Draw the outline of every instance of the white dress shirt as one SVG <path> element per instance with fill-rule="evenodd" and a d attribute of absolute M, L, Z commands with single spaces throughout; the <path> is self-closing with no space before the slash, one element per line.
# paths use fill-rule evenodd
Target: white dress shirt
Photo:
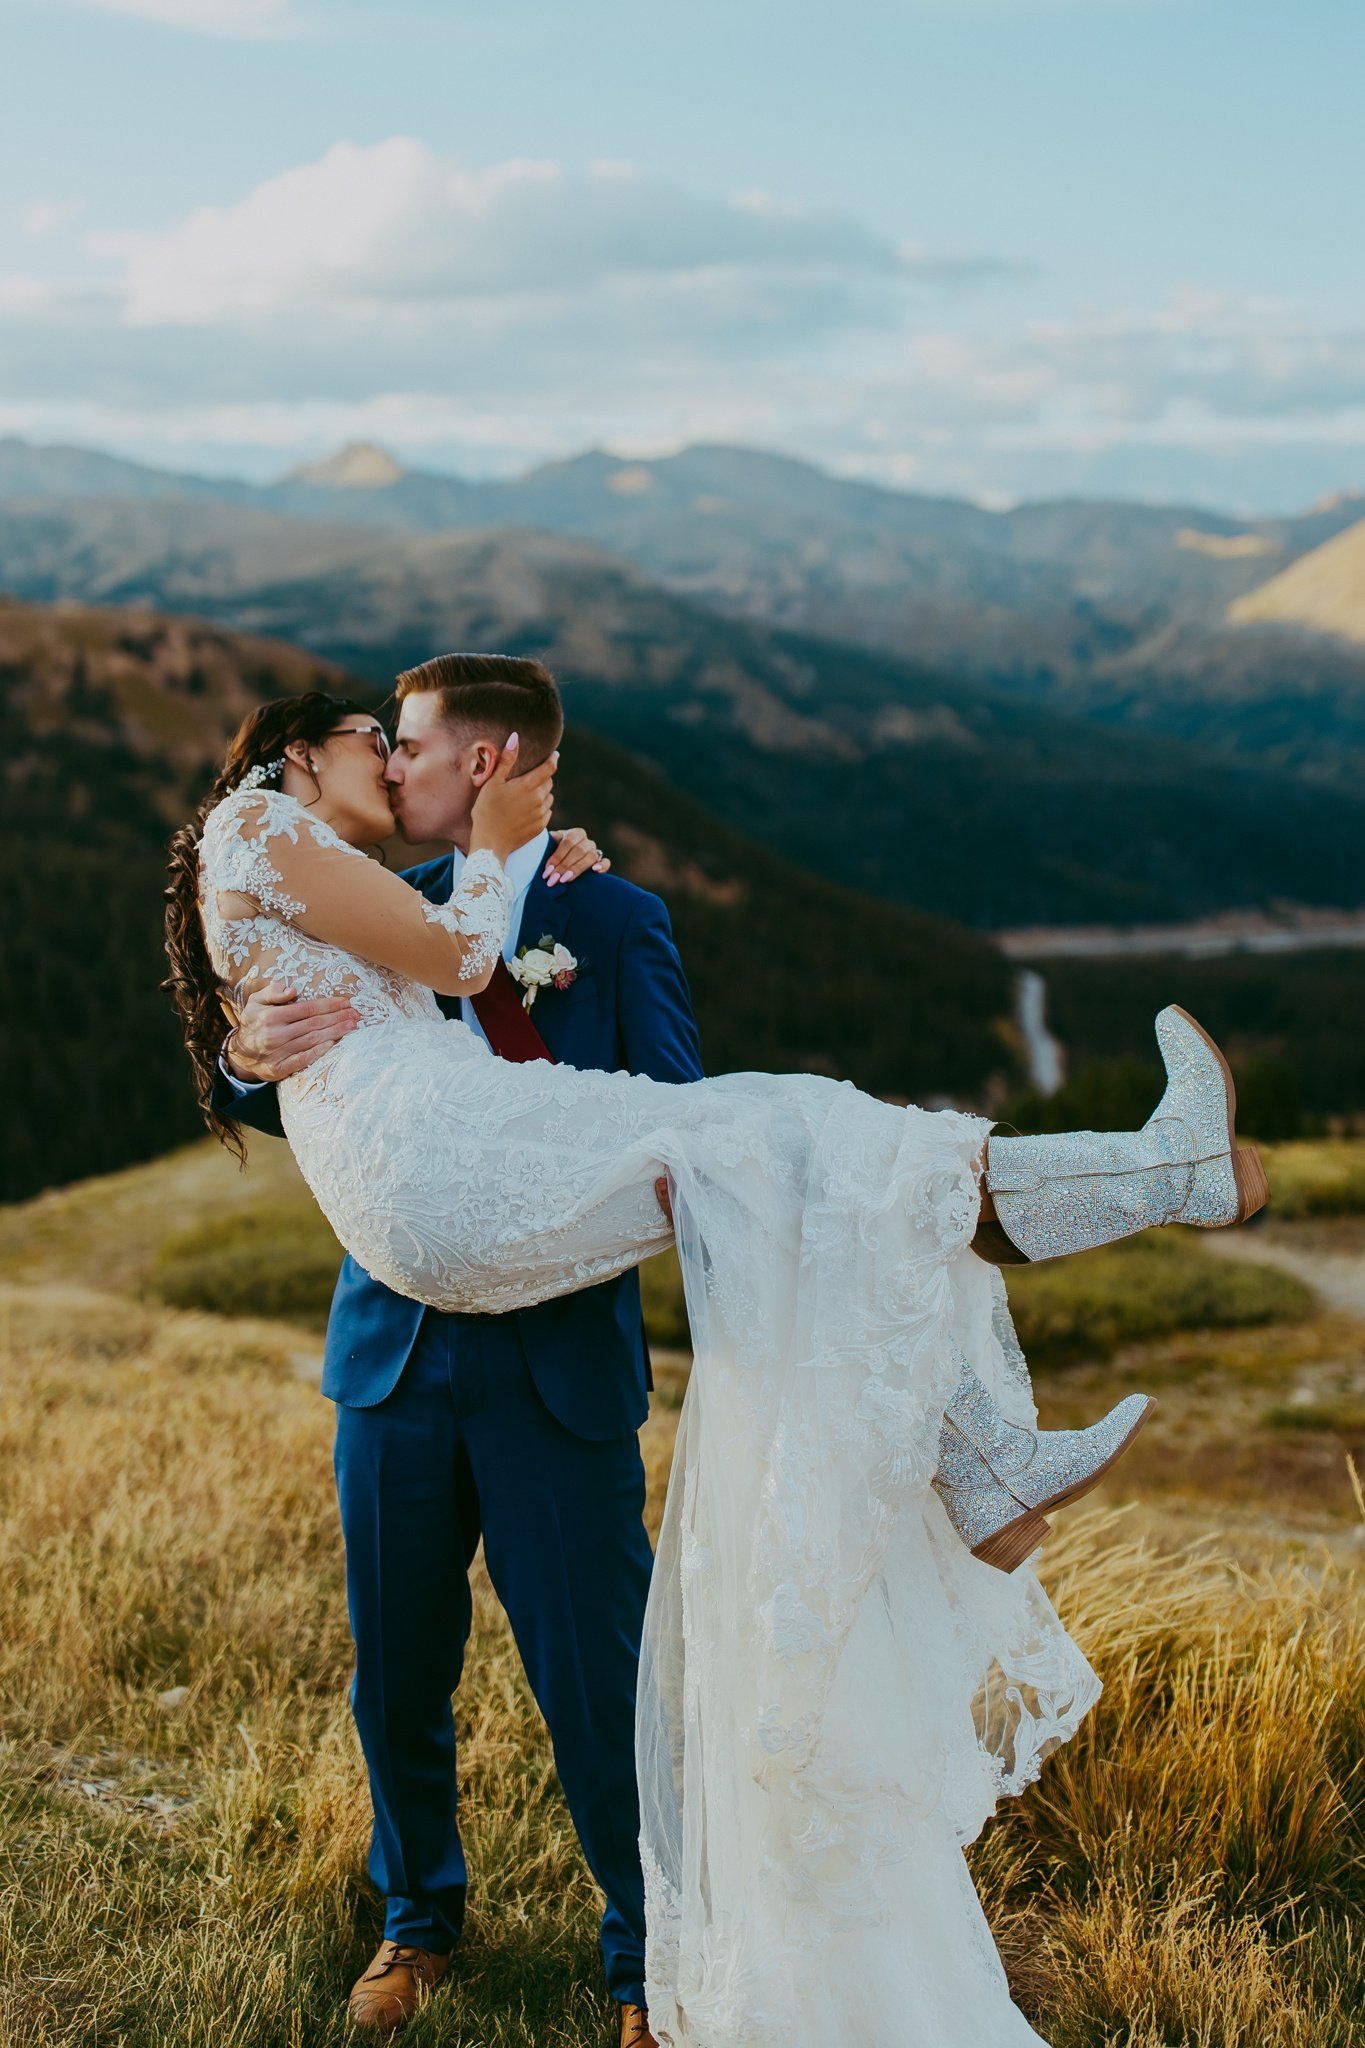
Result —
<path fill-rule="evenodd" d="M 513 891 L 513 902 L 502 950 L 504 960 L 509 961 L 515 956 L 520 940 L 520 927 L 527 893 L 548 858 L 550 835 L 548 829 L 511 853 L 504 866 Z M 460 998 L 461 1019 L 487 1044 L 487 1039 L 475 1015 L 472 1002 L 467 998 Z M 219 1067 L 224 1076 L 236 1090 L 245 1093 L 270 1084 L 244 1081 L 233 1075 L 220 1054 Z M 457 848 L 452 850 L 452 892 L 459 882 L 467 856 Z"/>

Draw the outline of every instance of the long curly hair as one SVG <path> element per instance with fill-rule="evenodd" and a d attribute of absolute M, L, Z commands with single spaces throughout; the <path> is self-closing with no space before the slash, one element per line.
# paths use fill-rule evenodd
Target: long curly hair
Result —
<path fill-rule="evenodd" d="M 222 768 L 190 823 L 178 829 L 169 841 L 167 863 L 170 880 L 165 890 L 165 946 L 170 972 L 162 986 L 169 991 L 183 1028 L 197 1101 L 210 1131 L 244 1164 L 247 1149 L 241 1126 L 214 1108 L 212 1098 L 219 1052 L 231 1019 L 207 949 L 200 910 L 199 849 L 204 823 L 210 811 L 254 769 L 279 761 L 290 742 L 321 743 L 347 715 L 366 712 L 366 706 L 321 692 L 312 691 L 259 706 L 245 719 L 231 741 Z"/>

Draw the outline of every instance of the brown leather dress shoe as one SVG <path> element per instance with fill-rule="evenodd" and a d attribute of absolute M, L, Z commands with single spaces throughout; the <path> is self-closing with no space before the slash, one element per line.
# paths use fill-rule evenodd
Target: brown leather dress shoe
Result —
<path fill-rule="evenodd" d="M 348 2009 L 350 2021 L 385 2037 L 407 2024 L 430 1995 L 449 1965 L 450 1957 L 385 1940 L 368 1969 L 352 1988 Z"/>
<path fill-rule="evenodd" d="M 643 2007 L 632 2004 L 622 2004 L 620 2008 L 620 2048 L 658 2048 L 658 2044 L 649 2027 L 647 2011 Z"/>

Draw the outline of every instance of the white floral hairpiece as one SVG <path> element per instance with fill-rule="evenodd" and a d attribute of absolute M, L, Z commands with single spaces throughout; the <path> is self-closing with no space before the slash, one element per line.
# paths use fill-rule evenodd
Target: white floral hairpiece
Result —
<path fill-rule="evenodd" d="M 258 764 L 247 773 L 236 786 L 237 790 L 254 790 L 282 775 L 285 764 L 284 757 L 272 761 Z"/>

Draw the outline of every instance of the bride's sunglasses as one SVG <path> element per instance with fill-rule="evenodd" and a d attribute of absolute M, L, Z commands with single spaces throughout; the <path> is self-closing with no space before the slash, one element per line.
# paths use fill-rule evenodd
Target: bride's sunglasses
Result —
<path fill-rule="evenodd" d="M 387 761 L 391 753 L 391 743 L 387 733 L 381 725 L 359 728 L 338 728 L 328 735 L 329 739 L 341 737 L 352 737 L 361 738 L 369 742 L 380 761 Z"/>

